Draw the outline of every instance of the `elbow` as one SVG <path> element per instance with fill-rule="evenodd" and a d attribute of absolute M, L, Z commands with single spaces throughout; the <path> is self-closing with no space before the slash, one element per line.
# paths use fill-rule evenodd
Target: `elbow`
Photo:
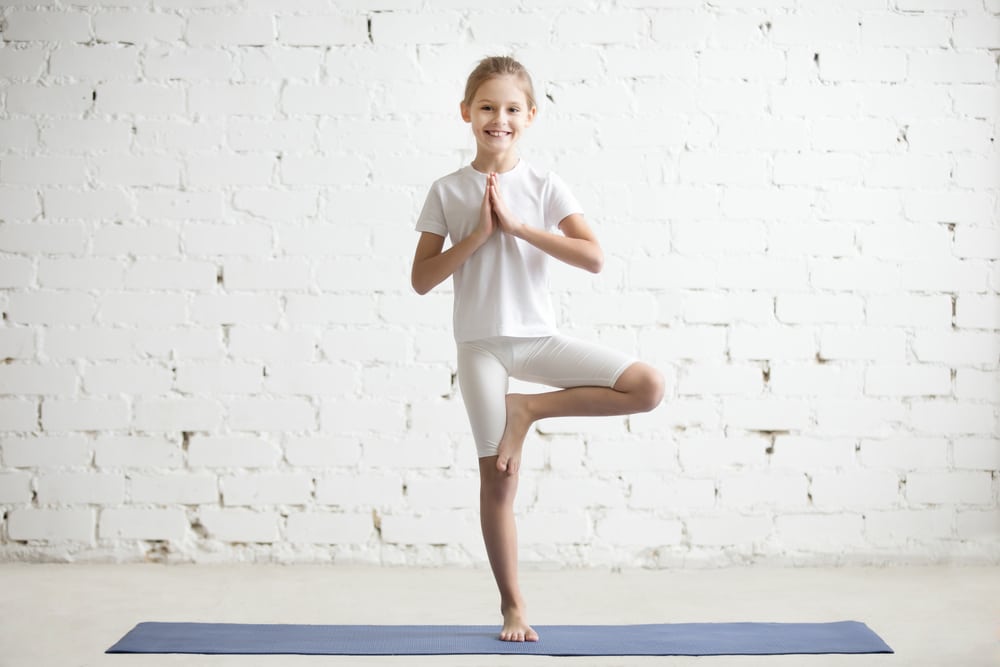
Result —
<path fill-rule="evenodd" d="M 604 257 L 603 252 L 598 251 L 595 255 L 590 258 L 586 267 L 588 271 L 594 274 L 598 274 L 603 270 L 604 264 Z"/>
<path fill-rule="evenodd" d="M 414 272 L 411 276 L 411 286 L 418 295 L 424 295 L 430 292 L 437 284 L 424 275 Z"/>
<path fill-rule="evenodd" d="M 426 294 L 428 290 L 422 283 L 418 278 L 415 271 L 411 273 L 411 286 L 418 295 L 422 295 Z"/>

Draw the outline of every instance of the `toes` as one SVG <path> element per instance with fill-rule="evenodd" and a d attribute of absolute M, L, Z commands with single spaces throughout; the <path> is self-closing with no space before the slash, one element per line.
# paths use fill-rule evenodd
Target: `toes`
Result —
<path fill-rule="evenodd" d="M 509 631 L 505 630 L 502 631 L 499 637 L 502 641 L 517 642 L 534 642 L 539 640 L 538 634 L 533 629 L 529 628 L 526 631 L 516 630 Z"/>

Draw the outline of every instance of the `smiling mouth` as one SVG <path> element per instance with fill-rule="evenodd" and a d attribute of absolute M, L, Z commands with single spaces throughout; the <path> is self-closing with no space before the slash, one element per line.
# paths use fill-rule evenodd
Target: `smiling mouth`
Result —
<path fill-rule="evenodd" d="M 509 136 L 512 132 L 496 131 L 486 131 L 486 134 L 493 137 L 502 137 Z"/>

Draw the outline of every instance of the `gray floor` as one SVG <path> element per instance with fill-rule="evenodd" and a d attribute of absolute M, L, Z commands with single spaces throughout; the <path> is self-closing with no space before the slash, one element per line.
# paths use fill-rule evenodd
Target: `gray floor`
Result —
<path fill-rule="evenodd" d="M 857 620 L 865 622 L 895 649 L 895 655 L 819 656 L 608 658 L 562 658 L 523 656 L 405 657 L 106 655 L 102 652 L 139 621 L 207 621 L 277 623 L 431 623 L 488 624 L 498 619 L 496 594 L 489 571 L 356 568 L 339 566 L 276 566 L 48 565 L 0 564 L 0 665 L 7 667 L 54 667 L 196 665 L 220 666 L 349 665 L 369 666 L 450 665 L 558 665 L 611 667 L 620 665 L 779 666 L 838 666 L 973 667 L 1000 664 L 1000 567 L 903 567 L 881 568 L 672 570 L 660 571 L 523 571 L 521 581 L 529 600 L 531 621 L 537 624 L 691 622 L 698 621 L 814 621 Z"/>

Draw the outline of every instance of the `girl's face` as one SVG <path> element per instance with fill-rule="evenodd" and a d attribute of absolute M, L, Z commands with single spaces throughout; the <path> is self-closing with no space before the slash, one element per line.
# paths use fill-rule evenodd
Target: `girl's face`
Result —
<path fill-rule="evenodd" d="M 522 134 L 530 125 L 537 110 L 529 104 L 527 97 L 516 77 L 506 75 L 489 79 L 480 85 L 475 93 L 471 105 L 461 104 L 463 120 L 470 123 L 479 151 L 494 154 L 502 153 L 514 147 Z"/>

